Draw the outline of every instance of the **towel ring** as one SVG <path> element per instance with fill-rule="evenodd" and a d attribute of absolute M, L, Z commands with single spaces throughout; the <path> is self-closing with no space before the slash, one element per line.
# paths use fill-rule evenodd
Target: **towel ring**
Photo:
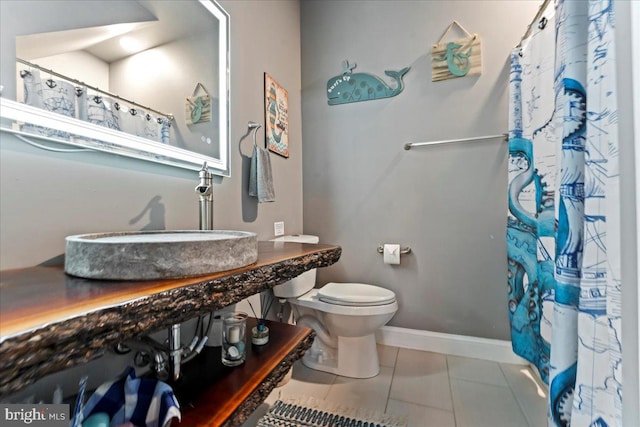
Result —
<path fill-rule="evenodd" d="M 258 130 L 261 126 L 262 125 L 256 122 L 250 121 L 248 124 L 249 129 L 253 129 L 253 140 L 254 146 L 257 146 L 256 136 Z"/>

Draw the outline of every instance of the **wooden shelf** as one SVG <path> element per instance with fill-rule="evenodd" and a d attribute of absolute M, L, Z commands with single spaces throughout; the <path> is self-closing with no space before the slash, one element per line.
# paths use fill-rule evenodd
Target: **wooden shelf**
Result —
<path fill-rule="evenodd" d="M 16 392 L 45 375 L 84 363 L 103 354 L 106 349 L 121 341 L 153 332 L 160 329 L 224 307 L 291 279 L 310 269 L 331 265 L 340 258 L 341 248 L 337 246 L 274 242 L 259 242 L 258 262 L 243 268 L 201 277 L 155 281 L 108 281 L 88 280 L 65 275 L 62 266 L 42 266 L 0 272 L 0 398 Z"/>
<path fill-rule="evenodd" d="M 314 332 L 309 328 L 302 328 L 278 322 L 267 322 L 270 332 L 270 342 L 263 346 L 251 345 L 247 336 L 247 353 L 245 363 L 236 367 L 225 367 L 221 362 L 221 347 L 206 348 L 201 355 L 183 366 L 183 376 L 179 383 L 172 385 L 180 403 L 182 412 L 182 423 L 174 421 L 173 425 L 183 427 L 241 425 L 268 395 L 295 362 L 313 342 Z M 247 332 L 256 324 L 255 319 L 248 319 Z"/>

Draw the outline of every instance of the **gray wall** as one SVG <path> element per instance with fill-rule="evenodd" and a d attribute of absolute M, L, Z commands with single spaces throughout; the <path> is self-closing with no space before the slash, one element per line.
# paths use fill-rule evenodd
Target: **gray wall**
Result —
<path fill-rule="evenodd" d="M 238 229 L 257 232 L 262 241 L 273 237 L 273 221 L 284 220 L 287 233 L 302 233 L 302 168 L 301 145 L 299 3 L 287 1 L 226 1 L 221 3 L 231 16 L 231 177 L 218 180 L 214 189 L 214 226 L 220 229 Z M 64 253 L 64 237 L 71 234 L 116 230 L 137 230 L 144 227 L 174 229 L 194 229 L 198 227 L 198 200 L 194 191 L 198 173 L 101 153 L 58 154 L 33 148 L 3 132 L 0 150 L 0 270 L 36 265 Z M 264 123 L 263 74 L 266 70 L 289 90 L 291 158 L 287 159 L 271 155 L 277 202 L 259 205 L 247 195 L 248 157 L 251 153 L 251 142 L 247 135 L 247 121 L 252 120 Z M 137 223 L 129 224 L 155 196 L 161 197 L 152 222 L 148 212 Z M 7 33 L 9 27 L 3 18 L 2 67 L 12 62 Z M 7 9 L 13 3 L 2 1 L 2 17 L 18 23 L 36 22 Z M 12 65 L 9 72 L 0 74 L 1 81 L 14 78 L 15 72 Z M 75 19 L 79 15 L 60 15 L 60 19 Z M 23 27 L 13 26 L 14 33 Z"/>
<path fill-rule="evenodd" d="M 378 2 L 305 0 L 301 2 L 302 73 L 303 77 L 304 199 L 304 232 L 319 235 L 322 242 L 336 243 L 344 247 L 340 264 L 319 271 L 319 282 L 340 281 L 372 283 L 394 290 L 401 306 L 389 325 L 422 330 L 509 340 L 506 301 L 506 265 L 505 232 L 507 205 L 507 145 L 499 140 L 404 150 L 403 143 L 497 134 L 507 132 L 509 52 L 518 42 L 541 2 L 533 1 L 396 1 Z M 481 35 L 483 75 L 431 83 L 430 49 L 454 19 L 469 31 Z M 334 106 L 327 106 L 326 80 L 341 73 L 341 61 L 345 59 L 358 64 L 354 72 L 369 72 L 390 81 L 383 73 L 410 65 L 404 92 L 393 98 Z M 414 250 L 399 266 L 385 265 L 375 248 L 382 243 L 399 243 Z M 463 35 L 452 30 L 454 37 Z"/>

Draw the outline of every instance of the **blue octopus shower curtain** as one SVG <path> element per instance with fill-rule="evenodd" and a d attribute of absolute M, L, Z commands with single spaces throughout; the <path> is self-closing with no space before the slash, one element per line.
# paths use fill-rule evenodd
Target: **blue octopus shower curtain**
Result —
<path fill-rule="evenodd" d="M 510 87 L 509 165 L 507 246 L 508 250 L 508 305 L 514 351 L 536 366 L 543 380 L 549 384 L 549 426 L 621 426 L 622 395 L 621 308 L 617 110 L 616 98 L 613 0 L 557 1 L 545 10 L 536 30 L 511 56 Z"/>

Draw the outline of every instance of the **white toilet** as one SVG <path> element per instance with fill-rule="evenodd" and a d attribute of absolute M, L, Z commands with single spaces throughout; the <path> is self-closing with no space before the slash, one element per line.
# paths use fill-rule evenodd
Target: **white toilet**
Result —
<path fill-rule="evenodd" d="M 376 286 L 356 283 L 329 283 L 318 289 L 314 289 L 317 270 L 313 269 L 272 289 L 276 298 L 285 299 L 291 304 L 296 324 L 311 327 L 317 334 L 312 346 L 304 355 L 302 359 L 304 365 L 310 368 L 352 378 L 368 378 L 376 376 L 380 370 L 374 332 L 389 321 L 399 308 L 393 291 Z M 300 235 L 278 237 L 275 241 L 288 242 L 311 243 L 318 244 L 318 236 Z"/>

